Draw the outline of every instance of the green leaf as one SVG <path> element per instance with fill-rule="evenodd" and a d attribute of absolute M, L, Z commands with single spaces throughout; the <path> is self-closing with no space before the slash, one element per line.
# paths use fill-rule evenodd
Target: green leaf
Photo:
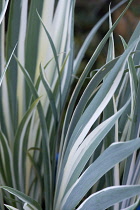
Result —
<path fill-rule="evenodd" d="M 59 193 L 58 194 L 58 200 L 60 201 L 64 195 L 76 181 L 82 172 L 86 164 L 90 158 L 105 136 L 114 125 L 116 121 L 121 115 L 128 105 L 129 101 L 122 109 L 112 116 L 98 126 L 84 139 L 82 143 L 79 144 L 78 142 L 75 143 L 72 148 L 68 157 L 68 159 L 65 166 Z"/>
<path fill-rule="evenodd" d="M 0 209 L 3 210 L 4 210 L 4 200 L 2 190 L 0 190 Z M 0 184 L 1 185 L 2 185 L 1 181 Z M 1 167 L 1 166 L 0 165 L 0 167 Z M 2 171 L 2 168 L 1 169 Z"/>
<path fill-rule="evenodd" d="M 20 23 L 21 17 L 21 2 L 19 1 L 13 0 L 12 2 L 11 0 L 9 5 L 10 5 L 8 17 L 8 26 L 6 36 L 5 57 L 6 61 L 8 60 L 14 47 L 19 40 Z M 17 92 L 17 79 L 18 73 L 17 68 L 17 64 L 15 60 L 16 59 L 12 59 L 8 68 L 8 70 L 6 73 L 7 84 L 9 101 L 10 113 L 11 120 L 12 122 L 11 126 L 15 134 L 16 129 L 18 124 L 18 118 L 17 113 L 18 107 L 16 94 Z M 14 55 L 15 54 L 17 56 L 18 47 L 17 49 L 16 47 Z"/>
<path fill-rule="evenodd" d="M 95 193 L 92 195 L 81 204 L 77 209 L 78 210 L 83 210 L 87 209 L 98 210 L 96 209 L 101 210 L 106 209 L 111 206 L 123 200 L 140 194 L 140 185 L 138 186 L 122 186 L 110 187 L 96 193 Z M 126 208 L 129 209 L 129 208 L 130 207 Z"/>
<path fill-rule="evenodd" d="M 1 159 L 0 161 L 2 165 L 0 169 L 1 177 L 3 173 L 4 178 L 3 176 L 3 178 L 5 182 L 6 183 L 10 186 L 12 187 L 14 183 L 13 171 L 12 156 L 10 148 L 7 140 L 2 132 L 0 130 L 0 135 L 1 151 L 0 149 L 1 153 Z"/>
<path fill-rule="evenodd" d="M 114 43 L 113 31 L 110 36 L 109 41 L 108 52 L 106 61 L 107 63 L 115 58 L 115 54 Z M 109 8 L 109 26 L 110 30 L 112 26 L 112 21 L 110 7 Z"/>
<path fill-rule="evenodd" d="M 99 28 L 104 22 L 107 18 L 108 17 L 108 13 L 104 15 L 96 24 L 93 28 L 88 35 L 79 51 L 77 56 L 74 62 L 74 74 L 76 75 L 78 69 L 84 56 L 86 51 L 88 48 L 88 47 L 93 39 L 95 34 Z M 126 2 L 127 2 L 127 0 L 123 0 L 125 1 L 122 1 L 118 4 L 112 9 L 111 8 L 111 13 L 113 12 L 123 4 Z"/>
<path fill-rule="evenodd" d="M 24 210 L 32 210 L 32 209 L 26 202 L 23 207 Z"/>
<path fill-rule="evenodd" d="M 40 37 L 40 33 L 41 29 L 40 27 L 41 25 L 36 12 L 37 9 L 39 13 L 42 14 L 43 6 L 46 1 L 42 0 L 41 1 L 35 0 L 33 1 L 31 1 L 30 4 L 28 14 L 28 21 L 26 33 L 25 48 L 25 53 L 24 51 L 25 57 L 25 67 L 27 70 L 33 82 L 35 81 L 37 74 L 36 76 L 39 66 L 38 67 L 37 64 L 39 53 L 39 42 L 42 37 Z M 28 86 L 25 86 L 26 90 L 25 89 L 26 93 L 26 108 L 27 108 L 30 102 L 30 94 L 31 94 Z M 48 4 L 48 1 L 47 2 Z"/>
<path fill-rule="evenodd" d="M 134 107 L 134 102 L 136 95 L 138 80 L 136 70 L 132 56 L 130 54 L 130 56 L 128 60 L 128 66 L 130 77 L 130 82 L 131 90 L 132 100 L 133 106 L 132 104 L 132 109 L 134 108 L 133 105 Z M 121 37 L 122 42 L 125 49 L 127 49 L 128 46 L 123 38 Z M 140 27 L 140 23 L 137 27 L 137 29 L 139 25 Z"/>
<path fill-rule="evenodd" d="M 106 63 L 110 62 L 111 61 L 115 58 L 115 52 L 114 39 L 113 32 L 112 32 L 109 39 L 108 50 L 107 54 Z M 114 98 L 112 98 L 106 107 L 103 113 L 103 119 L 107 119 L 109 117 L 114 114 L 113 99 Z M 114 128 L 110 130 L 106 136 L 104 142 L 104 147 L 107 148 L 114 140 L 115 133 L 115 129 Z M 110 170 L 105 176 L 107 185 L 105 186 L 112 186 L 115 180 L 115 177 L 113 181 L 113 170 Z M 112 26 L 112 20 L 110 8 L 111 5 L 109 5 L 109 28 L 113 27 Z M 115 125 L 116 127 L 116 124 Z"/>
<path fill-rule="evenodd" d="M 40 67 L 40 76 L 44 86 L 48 95 L 50 103 L 50 104 L 54 117 L 56 125 L 58 122 L 58 118 L 57 109 L 55 103 L 54 96 L 50 86 L 46 78 L 45 77 L 44 70 L 41 64 Z"/>
<path fill-rule="evenodd" d="M 65 209 L 70 210 L 76 207 L 80 201 L 92 186 L 108 171 L 118 163 L 120 162 L 129 156 L 136 150 L 140 147 L 140 138 L 123 143 L 114 143 L 109 147 L 92 163 L 84 172 L 70 189 L 64 197 L 61 205 L 61 209 L 63 210 Z"/>
<path fill-rule="evenodd" d="M 60 72 L 58 60 L 57 52 L 55 46 L 51 37 L 44 24 L 37 10 L 37 14 L 45 31 L 50 43 L 53 53 L 57 68 L 58 72 L 59 77 L 60 76 Z"/>
<path fill-rule="evenodd" d="M 108 39 L 113 31 L 117 25 L 119 21 L 123 16 L 129 7 L 132 2 L 132 0 L 128 2 L 128 4 L 125 9 L 121 14 L 112 27 L 107 33 L 99 44 L 89 61 L 81 75 L 78 81 L 75 89 L 74 90 L 69 103 L 65 119 L 65 123 L 63 129 L 63 136 L 65 136 L 68 129 L 68 127 L 75 104 L 76 101 L 79 93 L 83 84 L 93 65 L 97 59 L 100 53 Z"/>
<path fill-rule="evenodd" d="M 71 12 L 70 10 L 69 19 L 69 28 L 68 35 L 69 33 L 68 39 L 68 43 L 67 47 L 70 52 L 69 54 L 69 58 L 67 63 L 66 64 L 65 70 L 62 78 L 62 83 L 61 87 L 62 93 L 62 108 L 64 107 L 67 99 L 69 95 L 71 82 L 72 78 L 73 69 L 74 57 L 74 18 L 73 20 L 74 14 L 74 9 L 75 5 L 74 1 L 72 1 Z"/>
<path fill-rule="evenodd" d="M 10 210 L 19 210 L 16 208 L 5 204 L 4 206 L 5 206 Z"/>
<path fill-rule="evenodd" d="M 107 76 L 105 80 L 104 81 L 102 86 L 89 105 L 79 120 L 70 138 L 69 143 L 67 147 L 64 159 L 64 164 L 66 160 L 70 150 L 74 143 L 80 139 L 81 142 L 87 134 L 89 130 L 93 124 L 97 119 L 108 103 L 112 97 L 120 82 L 122 78 L 125 66 L 130 53 L 137 42 L 137 39 L 133 44 L 128 47 L 127 49 L 118 60 L 113 68 Z"/>
<path fill-rule="evenodd" d="M 74 130 L 70 138 L 65 143 L 62 153 L 61 158 L 61 165 L 59 166 L 58 177 L 59 177 L 57 183 L 58 184 L 57 189 L 60 189 L 63 171 L 70 152 L 72 147 L 76 141 L 80 144 L 81 141 L 81 144 L 83 140 L 87 134 L 94 123 L 98 118 L 114 94 L 122 78 L 125 66 L 128 58 L 135 45 L 138 43 L 139 39 L 136 39 L 127 49 L 118 60 L 104 81 L 102 86 L 98 92 L 92 100 L 84 112 L 76 125 Z M 65 148 L 65 145 L 67 145 L 67 148 Z M 70 102 L 69 106 L 72 103 Z M 67 137 L 66 135 L 65 140 Z M 64 153 L 64 158 L 63 156 Z"/>
<path fill-rule="evenodd" d="M 125 106 L 120 110 L 112 116 L 103 122 L 94 129 L 84 140 L 81 144 L 78 144 L 78 142 L 75 143 L 72 148 L 69 155 L 67 162 L 65 166 L 65 171 L 63 176 L 61 185 L 63 189 L 66 187 L 67 187 L 66 192 L 75 182 L 77 180 L 89 159 L 96 149 L 101 142 L 109 131 L 114 125 L 116 121 L 121 115 L 124 111 L 128 105 L 130 101 L 128 102 L 127 102 Z M 69 174 L 69 176 L 66 175 Z"/>
<path fill-rule="evenodd" d="M 37 9 L 40 14 L 42 13 L 42 12 L 44 1 L 45 0 L 40 1 L 36 0 L 33 1 L 32 0 L 29 8 L 29 10 L 28 25 L 26 34 L 25 51 L 25 67 L 28 71 L 32 80 L 33 81 L 34 81 L 36 72 L 37 59 L 38 55 L 38 51 L 39 45 L 38 47 L 39 42 L 40 26 L 40 22 L 37 16 L 36 11 Z"/>
<path fill-rule="evenodd" d="M 59 87 L 60 103 L 60 111 L 61 109 L 61 78 L 59 65 L 57 53 L 55 46 L 51 37 L 44 24 L 38 12 L 37 13 L 39 18 L 45 31 L 50 43 L 52 51 L 53 51 L 54 58 L 56 63 L 57 71 L 58 75 Z"/>
<path fill-rule="evenodd" d="M 19 29 L 18 46 L 17 51 L 17 56 L 21 63 L 24 65 L 25 61 L 25 42 L 27 29 L 28 15 L 28 0 L 24 0 L 23 2 L 22 0 L 20 4 L 21 10 L 20 26 Z M 25 83 L 25 79 L 23 74 L 20 70 L 19 72 L 19 68 L 18 67 L 17 78 L 17 94 L 18 108 L 17 113 L 18 111 L 18 122 L 20 122 L 23 116 L 26 111 L 26 102 Z"/>
<path fill-rule="evenodd" d="M 40 197 L 42 197 L 43 191 L 42 183 L 42 179 L 40 169 L 34 159 L 34 156 L 33 158 L 31 154 L 30 156 L 29 149 L 27 153 L 27 154 L 32 166 L 33 166 L 34 170 L 35 170 L 35 174 L 36 174 L 39 185 L 38 189 L 39 187 L 40 189 Z"/>
<path fill-rule="evenodd" d="M 40 203 L 38 203 L 30 197 L 19 191 L 15 189 L 5 186 L 0 186 L 1 189 L 3 189 L 19 198 L 21 200 L 25 203 L 28 203 L 31 208 L 31 209 L 36 210 L 42 210 L 40 205 L 38 204 Z"/>
<path fill-rule="evenodd" d="M 134 60 L 134 55 L 130 55 L 128 61 L 129 72 L 130 82 L 131 100 L 131 110 L 130 117 L 131 121 L 129 121 L 129 126 L 127 130 L 127 139 L 129 139 L 136 138 L 139 134 L 138 135 L 139 117 L 139 113 L 138 109 L 139 103 L 139 83 L 137 74 L 138 75 L 139 75 L 138 72 L 135 67 Z M 135 154 L 134 155 L 129 157 L 127 160 L 125 168 L 123 175 L 123 184 L 130 184 L 130 180 L 133 179 L 133 171 L 135 160 L 136 159 Z M 121 37 L 122 42 L 124 46 L 124 48 L 127 48 L 135 39 L 137 35 L 138 32 L 139 34 L 140 23 L 139 23 L 136 28 L 132 35 L 130 40 L 127 45 L 123 38 Z M 138 42 L 136 47 L 138 47 L 139 47 L 139 43 Z M 135 56 L 137 53 L 137 48 L 136 49 Z M 125 205 L 125 202 L 122 203 Z"/>
<path fill-rule="evenodd" d="M 5 75 L 7 69 L 11 60 L 17 46 L 17 44 L 16 44 L 13 50 L 7 63 L 5 67 L 3 72 L 2 73 L 2 74 L 0 78 L 0 87 L 1 87 L 3 79 Z"/>
<path fill-rule="evenodd" d="M 4 17 L 8 6 L 9 0 L 6 0 L 6 1 L 3 8 L 1 13 L 0 16 L 0 25 Z"/>
<path fill-rule="evenodd" d="M 33 102 L 25 114 L 17 130 L 15 137 L 14 145 L 13 158 L 14 171 L 16 183 L 16 187 L 22 191 L 24 191 L 24 169 L 23 171 L 24 167 L 23 168 L 24 162 L 22 161 L 26 159 L 25 158 L 24 156 L 26 155 L 25 151 L 24 151 L 26 148 L 23 147 L 25 139 L 27 141 L 28 139 L 23 137 L 25 137 L 27 127 L 32 114 L 34 109 L 37 105 L 39 103 L 40 97 Z M 24 150 L 22 149 L 24 148 Z"/>
<path fill-rule="evenodd" d="M 51 205 L 52 188 L 51 183 L 52 176 L 51 178 L 51 169 L 50 152 L 49 144 L 48 133 L 46 123 L 46 121 L 43 110 L 41 103 L 42 102 L 39 102 L 37 107 L 40 121 L 42 132 L 42 147 L 43 159 L 44 173 L 44 177 L 45 199 L 46 205 L 49 209 Z M 38 94 L 30 77 L 27 71 L 21 64 L 18 60 L 16 57 L 16 59 L 22 71 L 23 72 L 28 85 L 32 93 L 35 100 L 38 98 Z"/>
<path fill-rule="evenodd" d="M 94 90 L 96 90 L 96 89 L 103 79 L 108 73 L 115 65 L 119 58 L 118 56 L 117 58 L 116 58 L 103 66 L 99 70 L 93 77 L 85 89 L 75 109 L 71 119 L 67 133 L 67 135 L 65 139 L 65 142 L 67 142 L 71 135 L 75 127 L 83 112 L 86 105 Z"/>

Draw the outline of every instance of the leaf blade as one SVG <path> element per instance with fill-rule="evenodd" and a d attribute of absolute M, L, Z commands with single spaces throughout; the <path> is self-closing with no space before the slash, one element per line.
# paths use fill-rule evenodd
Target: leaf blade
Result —
<path fill-rule="evenodd" d="M 114 143 L 109 147 L 97 158 L 95 162 L 91 164 L 88 168 L 82 175 L 75 183 L 68 192 L 63 199 L 62 206 L 61 204 L 62 210 L 66 209 L 69 210 L 75 207 L 83 197 L 94 184 L 109 170 L 117 163 L 118 163 L 127 157 L 140 147 L 140 138 L 127 142 L 123 143 Z M 102 165 L 102 162 L 104 162 L 104 165 Z M 75 196 L 72 195 L 77 195 Z M 94 170 L 94 174 L 93 172 Z"/>
<path fill-rule="evenodd" d="M 4 17 L 8 6 L 9 0 L 7 0 L 5 3 L 5 4 L 2 11 L 0 15 L 0 25 Z"/>
<path fill-rule="evenodd" d="M 111 187 L 107 188 L 104 190 L 98 192 L 92 195 L 76 209 L 79 210 L 83 210 L 87 209 L 100 210 L 105 209 L 115 204 L 116 203 L 121 202 L 123 200 L 134 196 L 140 194 L 140 186 L 118 186 L 114 187 Z M 110 198 L 112 199 L 109 199 Z M 100 202 L 101 201 L 103 202 Z M 128 208 L 129 210 L 129 207 Z"/>
<path fill-rule="evenodd" d="M 38 204 L 40 203 L 38 203 L 30 197 L 19 191 L 15 189 L 5 186 L 0 186 L 0 188 L 5 190 L 10 193 L 18 197 L 18 198 L 24 202 L 29 204 L 32 208 L 38 210 L 42 210 L 40 205 Z"/>

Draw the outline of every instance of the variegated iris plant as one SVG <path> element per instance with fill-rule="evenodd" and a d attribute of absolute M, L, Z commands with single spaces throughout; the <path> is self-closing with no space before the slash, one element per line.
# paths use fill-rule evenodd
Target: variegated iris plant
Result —
<path fill-rule="evenodd" d="M 17 0 L 0 0 L 0 7 L 0 114 L 0 208 L 17 209 L 75 210 L 131 209 L 136 209 L 139 203 L 140 187 L 140 155 L 139 151 L 140 145 L 139 131 L 140 113 L 140 73 L 139 69 L 140 57 L 140 24 L 138 24 L 128 43 L 121 37 L 122 44 L 124 48 L 123 54 L 115 58 L 115 48 L 113 32 L 119 21 L 131 4 L 132 0 L 127 2 L 126 8 L 112 25 L 111 13 L 126 1 L 122 1 L 99 21 L 90 32 L 75 58 L 74 51 L 74 14 L 75 0 L 45 0 L 39 1 Z M 93 52 L 92 56 L 75 84 L 75 79 L 82 60 L 87 49 L 96 32 L 103 23 L 109 16 L 109 30 Z M 108 42 L 108 51 L 105 64 L 95 71 L 94 65 L 103 48 L 107 46 Z M 5 13 L 9 4 L 8 24 L 5 20 Z M 90 78 L 85 84 L 86 77 Z"/>

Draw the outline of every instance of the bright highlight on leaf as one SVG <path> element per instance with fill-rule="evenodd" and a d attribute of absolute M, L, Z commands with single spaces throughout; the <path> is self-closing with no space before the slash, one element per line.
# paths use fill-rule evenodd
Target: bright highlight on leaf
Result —
<path fill-rule="evenodd" d="M 15 50 L 17 46 L 17 43 L 13 50 L 9 59 L 5 67 L 3 73 L 2 71 L 2 76 L 0 78 L 0 88 L 2 84 L 2 82 L 3 80 L 7 69 L 11 60 Z"/>
<path fill-rule="evenodd" d="M 8 6 L 9 0 L 6 0 L 6 1 L 3 8 L 1 13 L 0 16 L 0 25 L 4 17 Z"/>

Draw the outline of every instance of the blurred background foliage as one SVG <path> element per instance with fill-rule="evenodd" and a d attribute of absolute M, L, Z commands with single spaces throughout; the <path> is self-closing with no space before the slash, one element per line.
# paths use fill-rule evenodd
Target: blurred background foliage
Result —
<path fill-rule="evenodd" d="M 120 2 L 120 0 L 113 0 L 112 2 L 109 0 L 78 0 L 76 1 L 75 18 L 75 47 L 76 51 L 75 54 L 77 53 L 80 47 L 88 33 L 96 23 L 102 16 L 108 12 L 110 3 L 111 7 L 115 6 L 116 4 Z M 118 25 L 114 32 L 116 56 L 121 54 L 123 51 L 123 49 L 119 35 L 123 36 L 126 41 L 128 41 L 138 22 L 140 18 L 140 1 L 138 0 L 134 0 L 129 9 Z M 98 44 L 107 31 L 109 26 L 108 25 L 108 18 L 101 27 L 91 43 L 89 48 L 82 63 L 81 67 L 79 70 L 79 74 L 87 63 L 95 49 Z M 100 66 L 104 64 L 107 51 L 107 47 L 105 50 L 105 47 L 94 67 L 95 69 L 100 67 Z M 125 5 L 122 6 L 113 13 L 112 18 L 113 22 L 114 22 L 124 9 Z"/>

